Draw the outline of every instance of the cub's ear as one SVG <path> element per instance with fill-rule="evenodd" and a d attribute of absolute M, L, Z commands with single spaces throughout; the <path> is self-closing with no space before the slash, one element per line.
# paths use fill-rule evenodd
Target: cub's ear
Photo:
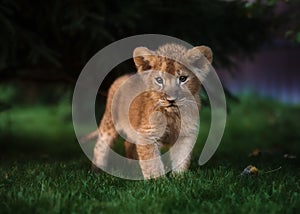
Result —
<path fill-rule="evenodd" d="M 197 46 L 187 51 L 186 56 L 188 59 L 192 64 L 195 63 L 197 64 L 197 60 L 200 60 L 204 56 L 209 63 L 211 64 L 213 60 L 213 54 L 210 48 L 206 46 Z"/>
<path fill-rule="evenodd" d="M 213 59 L 213 54 L 210 48 L 206 46 L 198 46 L 188 50 L 186 54 L 186 58 L 189 64 L 191 65 L 199 76 L 198 77 L 201 81 L 205 79 L 206 75 L 210 72 L 212 68 L 211 64 Z"/>
<path fill-rule="evenodd" d="M 134 62 L 138 70 L 139 71 L 146 70 L 151 68 L 150 63 L 150 62 L 153 57 L 154 52 L 145 47 L 137 47 L 133 52 L 133 56 Z"/>

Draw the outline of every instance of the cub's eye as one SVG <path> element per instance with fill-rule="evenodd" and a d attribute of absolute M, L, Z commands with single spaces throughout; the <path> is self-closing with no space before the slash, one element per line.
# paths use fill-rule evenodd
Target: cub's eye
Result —
<path fill-rule="evenodd" d="M 156 79 L 155 77 L 156 82 L 159 84 L 163 84 L 163 79 L 161 77 L 157 77 Z"/>
<path fill-rule="evenodd" d="M 185 82 L 187 80 L 187 76 L 180 76 L 179 79 L 180 82 Z"/>

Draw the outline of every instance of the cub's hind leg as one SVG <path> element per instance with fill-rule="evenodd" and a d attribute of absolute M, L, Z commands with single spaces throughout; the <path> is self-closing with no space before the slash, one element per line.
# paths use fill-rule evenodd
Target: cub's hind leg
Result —
<path fill-rule="evenodd" d="M 118 135 L 117 131 L 116 131 L 112 122 L 110 118 L 104 115 L 99 128 L 99 136 L 94 148 L 94 155 L 92 163 L 92 168 L 94 171 L 98 171 L 100 169 L 107 166 L 108 157 L 110 148 L 113 146 L 114 142 Z"/>
<path fill-rule="evenodd" d="M 97 142 L 95 145 L 94 150 L 94 155 L 92 163 L 92 169 L 97 170 L 98 172 L 98 168 L 102 168 L 107 166 L 108 156 L 109 151 L 118 135 L 114 125 L 111 113 L 112 109 L 112 102 L 115 94 L 118 89 L 129 77 L 129 75 L 124 75 L 115 80 L 114 82 L 109 89 L 107 99 L 105 112 L 101 121 L 99 128 L 99 134 Z"/>

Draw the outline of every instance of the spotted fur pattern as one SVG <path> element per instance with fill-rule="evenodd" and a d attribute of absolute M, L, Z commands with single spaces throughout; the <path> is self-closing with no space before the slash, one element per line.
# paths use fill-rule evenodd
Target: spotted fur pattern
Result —
<path fill-rule="evenodd" d="M 212 60 L 212 53 L 209 47 L 203 46 L 199 46 L 191 49 L 187 49 L 181 45 L 173 44 L 167 44 L 160 47 L 155 51 L 150 50 L 145 47 L 139 47 L 134 50 L 133 57 L 138 73 L 142 74 L 151 70 L 144 81 L 149 90 L 144 92 L 134 99 L 130 106 L 129 113 L 129 120 L 133 128 L 144 134 L 144 138 L 138 139 L 134 142 L 125 141 L 126 156 L 131 159 L 146 160 L 154 160 L 152 161 L 140 161 L 140 166 L 145 179 L 158 177 L 165 174 L 164 166 L 160 158 L 160 146 L 172 147 L 177 139 L 176 149 L 170 149 L 170 157 L 172 164 L 173 173 L 179 173 L 188 169 L 191 155 L 190 153 L 196 139 L 198 128 L 198 121 L 192 122 L 195 116 L 188 110 L 192 100 L 188 100 L 184 92 L 183 87 L 187 88 L 193 97 L 193 102 L 195 102 L 200 110 L 200 102 L 199 93 L 201 85 L 200 81 L 196 76 L 189 68 L 193 68 L 195 72 L 205 75 L 209 71 Z M 117 79 L 112 85 L 109 90 L 105 112 L 101 121 L 99 128 L 99 137 L 94 149 L 94 154 L 93 165 L 100 168 L 107 165 L 108 148 L 112 146 L 118 134 L 113 122 L 111 112 L 112 100 L 118 88 L 129 78 L 128 74 Z M 158 115 L 150 124 L 149 120 L 154 111 L 161 113 L 164 117 Z M 181 115 L 178 108 L 179 105 L 186 109 L 185 114 Z M 189 125 L 181 127 L 182 122 Z M 161 130 L 165 131 L 161 136 Z M 166 124 L 165 128 L 161 124 Z M 126 94 L 126 90 L 122 93 Z"/>

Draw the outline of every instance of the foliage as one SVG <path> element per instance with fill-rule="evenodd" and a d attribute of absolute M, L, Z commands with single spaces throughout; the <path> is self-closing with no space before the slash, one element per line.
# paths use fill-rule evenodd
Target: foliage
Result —
<path fill-rule="evenodd" d="M 275 7 L 277 11 L 275 16 L 272 21 L 272 26 L 271 30 L 276 37 L 286 38 L 291 41 L 295 43 L 300 43 L 300 15 L 298 12 L 300 8 L 300 2 L 297 0 L 250 0 L 245 5 L 250 11 L 254 11 L 259 13 L 263 13 L 263 7 Z M 252 12 L 249 13 L 252 14 Z"/>
<path fill-rule="evenodd" d="M 167 34 L 187 41 L 195 45 L 200 44 L 206 44 L 212 47 L 215 53 L 216 65 L 230 65 L 230 55 L 238 53 L 244 53 L 248 54 L 255 50 L 261 44 L 270 39 L 270 29 L 272 28 L 273 6 L 263 6 L 254 9 L 245 6 L 245 1 L 234 1 L 230 2 L 215 0 L 210 1 L 202 0 L 172 1 L 148 0 L 144 1 L 134 0 L 105 0 L 101 1 L 95 0 L 80 0 L 76 1 L 66 0 L 39 1 L 31 0 L 16 1 L 18 0 L 2 0 L 0 4 L 0 22 L 1 26 L 0 33 L 1 44 L 0 49 L 0 80 L 21 79 L 53 81 L 59 81 L 74 84 L 77 76 L 88 59 L 99 50 L 110 43 L 119 39 L 137 34 L 150 33 Z M 251 11 L 252 15 L 248 16 Z"/>

